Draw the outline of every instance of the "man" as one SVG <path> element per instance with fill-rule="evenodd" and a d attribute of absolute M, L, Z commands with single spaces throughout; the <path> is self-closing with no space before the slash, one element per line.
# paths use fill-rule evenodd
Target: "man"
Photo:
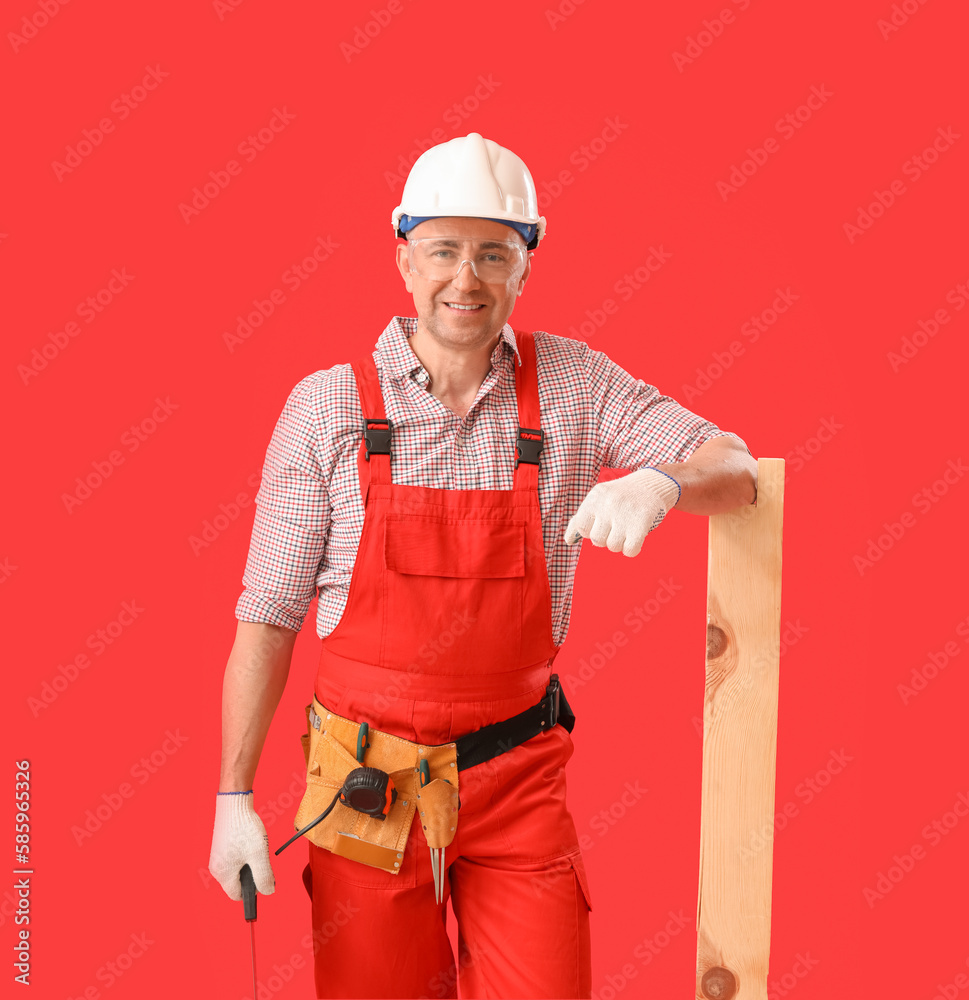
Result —
<path fill-rule="evenodd" d="M 426 151 L 413 167 L 392 222 L 399 237 L 397 264 L 418 316 L 393 318 L 368 359 L 309 375 L 290 394 L 268 450 L 223 696 L 223 757 L 210 868 L 232 899 L 240 899 L 239 871 L 249 863 L 259 892 L 274 891 L 265 830 L 252 805 L 252 777 L 286 679 L 294 642 L 317 587 L 322 648 L 307 737 L 308 793 L 298 817 L 311 843 L 305 877 L 317 930 L 317 996 L 454 996 L 483 997 L 590 997 L 589 888 L 573 822 L 565 804 L 564 765 L 572 754 L 572 715 L 551 666 L 566 634 L 581 538 L 632 558 L 672 506 L 696 514 L 719 513 L 756 500 L 756 464 L 741 441 L 690 412 L 577 340 L 513 331 L 507 322 L 530 274 L 532 251 L 545 234 L 530 173 L 518 156 L 473 132 Z M 444 925 L 448 897 L 458 923 L 460 956 L 454 959 Z M 619 480 L 595 485 L 602 467 L 635 470 Z"/>

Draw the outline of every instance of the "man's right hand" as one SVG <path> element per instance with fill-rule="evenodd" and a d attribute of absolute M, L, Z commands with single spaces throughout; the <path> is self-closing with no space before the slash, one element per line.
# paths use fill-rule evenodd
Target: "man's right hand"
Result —
<path fill-rule="evenodd" d="M 250 867 L 257 891 L 268 895 L 275 891 L 275 880 L 270 861 L 268 838 L 263 822 L 254 810 L 252 791 L 242 793 L 218 794 L 209 866 L 209 870 L 231 899 L 239 902 L 242 898 L 240 871 L 247 863 Z"/>

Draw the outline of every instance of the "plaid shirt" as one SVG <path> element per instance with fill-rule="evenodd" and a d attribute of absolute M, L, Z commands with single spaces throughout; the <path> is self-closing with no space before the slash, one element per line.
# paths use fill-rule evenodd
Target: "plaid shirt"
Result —
<path fill-rule="evenodd" d="M 363 416 L 350 364 L 340 364 L 307 376 L 293 389 L 277 423 L 266 455 L 241 596 L 234 612 L 239 620 L 272 623 L 299 631 L 318 587 L 317 632 L 322 639 L 336 627 L 344 611 L 364 518 L 357 463 Z M 568 631 L 573 577 L 582 546 L 567 546 L 562 539 L 566 525 L 596 481 L 602 467 L 633 470 L 686 460 L 704 441 L 727 434 L 629 373 L 584 342 L 535 332 L 542 429 L 546 432 L 538 489 L 551 594 L 554 642 L 561 645 Z M 490 359 L 492 366 L 466 416 L 461 419 L 425 389 L 430 377 L 406 341 L 418 326 L 416 318 L 394 317 L 378 340 L 374 356 L 387 413 L 394 429 L 391 475 L 393 483 L 443 489 L 476 490 L 512 489 L 518 419 L 513 365 L 519 355 L 511 326 L 505 325 Z"/>

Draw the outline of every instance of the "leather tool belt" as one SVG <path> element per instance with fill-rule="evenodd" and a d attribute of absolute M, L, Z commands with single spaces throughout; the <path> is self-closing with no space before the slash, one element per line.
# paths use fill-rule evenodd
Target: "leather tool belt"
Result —
<path fill-rule="evenodd" d="M 571 733 L 575 720 L 554 673 L 541 702 L 509 719 L 478 730 L 451 743 L 425 746 L 375 729 L 364 729 L 361 724 L 329 712 L 316 698 L 306 707 L 307 734 L 301 737 L 307 771 L 307 788 L 295 818 L 295 829 L 301 829 L 326 810 L 351 771 L 361 766 L 364 748 L 366 765 L 386 771 L 397 790 L 397 797 L 384 818 L 366 815 L 338 801 L 330 814 L 305 834 L 312 843 L 336 854 L 395 874 L 399 873 L 415 812 L 418 808 L 429 848 L 447 848 L 455 836 L 459 806 L 459 772 L 507 751 L 561 722 Z M 421 784 L 421 762 L 426 760 L 430 779 Z"/>

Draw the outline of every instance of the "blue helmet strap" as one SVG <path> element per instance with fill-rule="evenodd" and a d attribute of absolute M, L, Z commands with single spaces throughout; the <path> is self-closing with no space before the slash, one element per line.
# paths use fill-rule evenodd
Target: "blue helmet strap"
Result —
<path fill-rule="evenodd" d="M 524 239 L 528 249 L 533 249 L 536 244 L 537 225 L 502 219 L 487 219 L 487 221 L 494 221 L 515 229 Z M 413 228 L 424 222 L 437 217 L 414 217 L 402 214 L 398 224 L 398 234 L 402 237 Z"/>

